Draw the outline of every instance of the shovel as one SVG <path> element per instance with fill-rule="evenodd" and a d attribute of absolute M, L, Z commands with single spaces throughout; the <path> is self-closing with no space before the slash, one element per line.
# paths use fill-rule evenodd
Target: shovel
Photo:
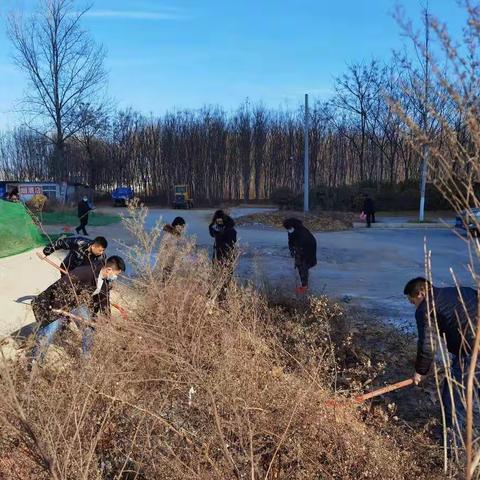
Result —
<path fill-rule="evenodd" d="M 399 382 L 392 384 L 386 386 L 365 394 L 354 397 L 353 400 L 354 403 L 360 404 L 364 402 L 369 399 L 409 386 L 413 384 L 413 379 L 409 378 Z M 326 400 L 325 404 L 332 407 L 339 406 L 347 401 Z"/>

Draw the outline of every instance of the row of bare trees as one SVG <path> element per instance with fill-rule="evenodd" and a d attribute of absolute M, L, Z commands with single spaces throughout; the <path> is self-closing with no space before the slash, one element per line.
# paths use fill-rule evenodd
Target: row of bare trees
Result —
<path fill-rule="evenodd" d="M 38 10 L 32 18 L 11 15 L 8 29 L 17 64 L 25 73 L 30 82 L 30 89 L 22 104 L 28 120 L 25 126 L 0 135 L 0 179 L 78 181 L 106 191 L 118 185 L 133 186 L 140 195 L 168 201 L 172 194 L 172 186 L 178 183 L 192 185 L 196 201 L 209 203 L 224 199 L 237 200 L 266 199 L 279 187 L 288 187 L 296 193 L 302 189 L 304 136 L 302 111 L 273 110 L 245 101 L 235 112 L 226 112 L 221 107 L 208 106 L 198 111 L 181 111 L 154 118 L 132 111 L 115 112 L 104 100 L 105 71 L 103 67 L 104 52 L 80 25 L 86 10 L 77 10 L 74 0 L 39 0 Z M 403 114 L 419 123 L 426 118 L 427 106 L 441 112 L 451 125 L 456 125 L 460 137 L 464 131 L 461 113 L 453 102 L 445 99 L 441 82 L 433 80 L 428 98 L 424 96 L 425 75 L 421 64 L 413 65 L 406 56 L 396 53 L 388 65 L 375 61 L 353 64 L 334 82 L 335 94 L 327 101 L 316 101 L 311 111 L 309 136 L 311 179 L 312 186 L 336 187 L 355 184 L 389 185 L 418 180 L 422 156 L 411 147 L 411 133 L 398 113 L 400 104 Z M 441 143 L 445 128 L 432 116 L 425 128 L 430 137 Z"/>
<path fill-rule="evenodd" d="M 265 199 L 276 187 L 286 186 L 297 192 L 303 187 L 303 111 L 275 111 L 246 101 L 237 111 L 229 113 L 218 107 L 206 107 L 199 111 L 184 111 L 166 114 L 160 118 L 147 118 L 134 111 L 124 111 L 108 115 L 100 109 L 71 137 L 65 141 L 62 150 L 63 162 L 59 164 L 54 145 L 45 135 L 23 128 L 4 133 L 0 139 L 0 176 L 6 179 L 41 180 L 45 179 L 78 181 L 106 190 L 119 185 L 131 185 L 145 196 L 167 199 L 175 183 L 191 184 L 196 198 L 201 201 L 210 202 L 222 199 Z M 410 86 L 399 87 L 399 82 L 409 80 L 408 71 L 397 66 L 383 66 L 373 63 L 353 65 L 336 83 L 336 94 L 330 101 L 314 103 L 311 112 L 309 138 L 311 156 L 310 165 L 312 186 L 323 185 L 333 187 L 358 183 L 380 184 L 416 180 L 419 174 L 420 158 L 411 147 L 407 131 L 394 110 L 393 102 L 398 101 L 414 115 L 417 109 L 408 94 Z"/>
<path fill-rule="evenodd" d="M 167 114 L 160 118 L 147 118 L 134 111 L 126 111 L 108 115 L 102 108 L 90 114 L 90 118 L 62 147 L 63 161 L 59 166 L 54 145 L 45 135 L 23 128 L 3 134 L 0 140 L 0 175 L 7 179 L 20 178 L 25 180 L 66 179 L 87 183 L 97 188 L 108 189 L 118 185 L 130 185 L 146 196 L 167 199 L 175 183 L 191 183 L 197 199 L 208 202 L 224 199 L 265 199 L 277 187 L 286 186 L 295 191 L 301 190 L 303 179 L 303 111 L 275 111 L 246 102 L 231 114 L 218 107 L 206 107 L 199 111 L 184 111 Z M 420 158 L 411 147 L 407 130 L 395 111 L 395 102 L 400 102 L 413 116 L 422 114 L 411 93 L 414 82 L 411 70 L 400 64 L 385 66 L 373 62 L 353 65 L 336 83 L 336 93 L 330 101 L 316 102 L 311 110 L 309 137 L 311 156 L 311 186 L 323 185 L 333 187 L 358 183 L 378 184 L 414 180 L 418 179 Z"/>

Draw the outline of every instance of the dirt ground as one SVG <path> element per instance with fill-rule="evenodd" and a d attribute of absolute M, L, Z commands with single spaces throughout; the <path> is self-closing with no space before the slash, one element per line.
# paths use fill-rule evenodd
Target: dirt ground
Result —
<path fill-rule="evenodd" d="M 346 304 L 363 307 L 373 318 L 393 323 L 397 327 L 410 331 L 414 328 L 412 307 L 403 297 L 403 286 L 411 277 L 424 274 L 424 240 L 432 253 L 432 263 L 435 282 L 439 285 L 452 284 L 451 267 L 462 284 L 472 284 L 468 268 L 468 249 L 464 239 L 447 229 L 433 230 L 422 229 L 376 230 L 359 229 L 339 232 L 323 232 L 315 234 L 318 244 L 318 265 L 311 271 L 310 290 L 313 295 L 323 293 Z M 238 236 L 241 253 L 236 275 L 243 281 L 254 281 L 259 287 L 289 292 L 293 295 L 298 278 L 288 251 L 286 231 L 256 225 L 238 227 Z M 35 257 L 34 251 L 0 260 L 0 336 L 6 335 L 34 321 L 29 304 L 29 296 L 39 293 L 55 280 L 59 274 L 54 269 Z M 150 210 L 146 220 L 146 227 L 150 228 L 159 220 L 171 222 L 175 216 L 182 215 L 186 220 L 188 228 L 187 233 L 196 237 L 199 247 L 211 249 L 212 240 L 208 232 L 208 224 L 213 212 L 209 210 L 183 211 L 155 208 Z M 103 235 L 110 241 L 108 254 L 121 254 L 132 241 L 121 223 L 103 227 L 88 227 L 90 236 Z M 235 217 L 262 211 L 262 209 L 238 208 L 229 212 Z M 107 213 L 126 213 L 125 209 L 101 208 Z M 49 232 L 59 232 L 59 226 L 46 227 Z M 58 262 L 62 259 L 60 254 L 55 257 Z"/>

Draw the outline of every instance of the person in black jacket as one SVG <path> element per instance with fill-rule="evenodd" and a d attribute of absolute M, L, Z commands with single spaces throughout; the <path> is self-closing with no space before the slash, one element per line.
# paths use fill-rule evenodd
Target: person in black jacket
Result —
<path fill-rule="evenodd" d="M 214 214 L 212 221 L 209 226 L 209 233 L 214 238 L 213 255 L 212 262 L 217 269 L 217 273 L 223 280 L 218 297 L 220 301 L 224 301 L 226 298 L 228 287 L 233 277 L 235 256 L 235 247 L 237 239 L 237 234 L 234 221 L 230 216 L 226 214 L 221 210 L 217 210 Z"/>
<path fill-rule="evenodd" d="M 69 272 L 80 266 L 89 265 L 92 267 L 97 263 L 104 263 L 106 259 L 105 253 L 108 243 L 104 237 L 98 236 L 93 241 L 87 238 L 81 237 L 71 237 L 61 238 L 43 249 L 43 254 L 47 256 L 51 255 L 54 251 L 61 250 L 68 250 L 69 252 L 61 264 L 62 269 Z M 66 275 L 62 271 L 61 276 Z"/>
<path fill-rule="evenodd" d="M 375 207 L 374 202 L 372 198 L 370 198 L 368 194 L 365 194 L 363 206 L 363 212 L 365 213 L 366 217 L 367 227 L 369 228 L 371 227 L 371 223 L 375 223 Z"/>
<path fill-rule="evenodd" d="M 288 234 L 288 244 L 291 255 L 295 260 L 294 266 L 298 270 L 301 282 L 301 286 L 297 288 L 297 293 L 305 293 L 308 288 L 309 269 L 314 267 L 317 263 L 316 252 L 317 248 L 316 239 L 312 234 L 303 224 L 299 219 L 293 218 L 289 218 L 282 223 Z"/>
<path fill-rule="evenodd" d="M 418 277 L 409 281 L 404 288 L 404 293 L 416 308 L 415 316 L 417 325 L 418 333 L 417 355 L 415 365 L 414 382 L 417 386 L 429 371 L 434 358 L 435 347 L 438 335 L 445 338 L 448 352 L 452 355 L 450 373 L 452 381 L 451 386 L 445 377 L 441 393 L 442 401 L 445 411 L 446 422 L 450 432 L 449 441 L 450 447 L 457 429 L 463 430 L 465 419 L 465 387 L 471 360 L 471 354 L 474 342 L 474 330 L 477 320 L 477 312 L 478 292 L 472 288 L 462 287 L 438 288 L 434 286 L 423 277 Z M 480 372 L 476 371 L 476 384 L 480 381 Z M 457 423 L 453 420 L 456 415 Z"/>
<path fill-rule="evenodd" d="M 78 204 L 78 216 L 80 220 L 80 225 L 76 229 L 77 234 L 79 234 L 81 229 L 84 235 L 88 236 L 86 229 L 88 222 L 89 212 L 94 209 L 90 205 L 88 201 L 88 197 L 84 196 L 82 200 Z"/>
<path fill-rule="evenodd" d="M 209 226 L 209 230 L 210 234 L 215 240 L 213 251 L 213 262 L 219 264 L 229 264 L 233 259 L 235 246 L 237 239 L 237 234 L 234 221 L 230 216 L 226 214 L 221 210 L 217 210 L 214 214 L 212 221 Z"/>
<path fill-rule="evenodd" d="M 71 313 L 83 319 L 87 322 L 91 322 L 98 313 L 110 315 L 110 283 L 116 279 L 118 275 L 125 271 L 125 264 L 122 258 L 117 256 L 109 257 L 105 264 L 96 264 L 93 269 L 88 265 L 80 266 L 54 283 L 32 301 L 32 307 L 36 320 L 40 325 L 36 335 L 35 343 L 32 353 L 32 360 L 43 359 L 48 347 L 53 341 L 56 334 L 64 326 L 68 320 L 54 310 L 60 310 Z M 88 355 L 93 342 L 93 329 L 91 325 L 83 325 L 82 353 Z"/>

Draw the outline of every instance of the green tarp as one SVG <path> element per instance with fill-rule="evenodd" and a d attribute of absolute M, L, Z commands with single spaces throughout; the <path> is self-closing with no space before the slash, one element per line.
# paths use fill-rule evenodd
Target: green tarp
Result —
<path fill-rule="evenodd" d="M 14 203 L 0 200 L 0 258 L 21 253 L 42 245 L 46 243 L 34 221 L 25 208 L 22 203 Z"/>

